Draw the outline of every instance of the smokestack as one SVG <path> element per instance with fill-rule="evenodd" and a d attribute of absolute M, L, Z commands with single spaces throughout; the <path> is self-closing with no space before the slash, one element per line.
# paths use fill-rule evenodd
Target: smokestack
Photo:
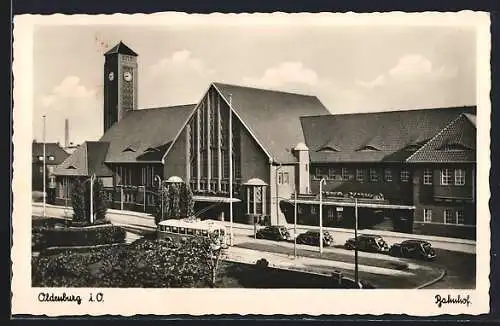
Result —
<path fill-rule="evenodd" d="M 69 121 L 66 117 L 65 122 L 65 132 L 64 147 L 67 148 L 69 147 Z"/>

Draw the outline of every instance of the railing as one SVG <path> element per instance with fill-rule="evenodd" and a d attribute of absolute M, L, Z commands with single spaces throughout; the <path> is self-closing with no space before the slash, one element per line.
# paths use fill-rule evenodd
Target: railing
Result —
<path fill-rule="evenodd" d="M 191 188 L 194 195 L 198 195 L 218 197 L 229 197 L 229 182 L 224 180 L 221 181 L 221 188 L 222 189 L 218 190 L 218 184 L 217 180 L 212 180 L 209 182 L 205 179 L 200 180 L 200 186 L 198 190 L 197 185 L 197 180 L 191 180 L 190 183 Z M 237 179 L 233 184 L 233 196 L 239 196 L 241 193 L 241 183 Z"/>

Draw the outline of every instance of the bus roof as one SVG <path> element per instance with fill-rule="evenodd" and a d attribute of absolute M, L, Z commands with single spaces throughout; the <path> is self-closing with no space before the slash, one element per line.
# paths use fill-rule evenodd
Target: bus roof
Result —
<path fill-rule="evenodd" d="M 224 225 L 217 221 L 211 220 L 199 220 L 179 219 L 170 219 L 159 222 L 159 225 L 166 226 L 172 226 L 184 228 L 208 230 L 211 229 L 225 229 L 225 225 Z"/>

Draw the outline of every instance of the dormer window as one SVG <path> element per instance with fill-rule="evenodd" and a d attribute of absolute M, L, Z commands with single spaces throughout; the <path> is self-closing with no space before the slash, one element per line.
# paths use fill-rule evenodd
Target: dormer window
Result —
<path fill-rule="evenodd" d="M 418 150 L 420 146 L 415 144 L 412 144 L 407 146 L 403 149 L 406 151 L 414 151 Z"/>
<path fill-rule="evenodd" d="M 156 152 L 160 150 L 157 148 L 149 147 L 143 152 Z"/>
<path fill-rule="evenodd" d="M 44 160 L 43 156 L 38 156 L 39 161 L 43 161 Z"/>
<path fill-rule="evenodd" d="M 339 151 L 335 148 L 331 146 L 324 146 L 320 148 L 316 151 L 319 152 L 337 152 Z"/>
<path fill-rule="evenodd" d="M 48 157 L 49 161 L 54 161 L 55 159 L 55 157 L 51 155 L 51 156 Z"/>
<path fill-rule="evenodd" d="M 125 148 L 122 152 L 135 152 L 136 150 L 129 146 L 130 147 Z"/>
<path fill-rule="evenodd" d="M 356 150 L 357 151 L 380 151 L 379 149 L 371 145 L 365 145 Z"/>
<path fill-rule="evenodd" d="M 471 148 L 459 143 L 447 143 L 449 144 L 444 144 L 444 145 L 438 148 L 438 150 L 447 151 L 460 151 L 471 150 Z"/>
<path fill-rule="evenodd" d="M 72 165 L 71 165 L 66 168 L 68 169 L 76 169 L 76 167 Z"/>

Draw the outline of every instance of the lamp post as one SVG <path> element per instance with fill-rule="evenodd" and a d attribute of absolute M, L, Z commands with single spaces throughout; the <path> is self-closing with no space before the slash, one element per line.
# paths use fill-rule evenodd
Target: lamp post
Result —
<path fill-rule="evenodd" d="M 355 280 L 356 284 L 359 284 L 358 271 L 358 239 L 357 235 L 358 227 L 358 203 L 357 198 L 354 198 L 355 206 Z"/>
<path fill-rule="evenodd" d="M 46 116 L 44 115 L 42 116 L 43 120 L 43 214 L 42 212 L 44 218 L 46 215 Z"/>
<path fill-rule="evenodd" d="M 297 241 L 296 242 L 297 234 L 297 189 L 294 194 L 294 259 L 298 258 L 297 257 L 297 247 L 296 249 Z"/>
<path fill-rule="evenodd" d="M 325 177 L 320 180 L 319 193 L 319 217 L 320 237 L 319 245 L 320 255 L 323 253 L 323 208 L 322 210 L 323 202 L 322 204 L 323 199 L 322 192 L 323 194 L 322 188 L 323 184 L 327 184 L 326 183 Z"/>
<path fill-rule="evenodd" d="M 158 182 L 158 187 L 161 199 L 161 219 L 163 219 L 164 213 L 164 201 L 163 188 L 162 190 L 163 183 L 161 177 L 157 175 L 155 175 L 155 180 L 159 181 Z"/>
<path fill-rule="evenodd" d="M 276 196 L 276 200 L 275 198 L 276 204 L 276 222 L 278 222 L 279 216 L 279 183 L 278 172 L 282 167 L 282 165 L 280 163 L 279 165 L 275 170 L 275 186 L 276 192 L 275 190 Z"/>
<path fill-rule="evenodd" d="M 92 175 L 90 179 L 90 223 L 92 224 L 94 221 L 94 217 L 93 200 L 93 187 L 96 176 L 97 175 L 93 174 Z"/>

